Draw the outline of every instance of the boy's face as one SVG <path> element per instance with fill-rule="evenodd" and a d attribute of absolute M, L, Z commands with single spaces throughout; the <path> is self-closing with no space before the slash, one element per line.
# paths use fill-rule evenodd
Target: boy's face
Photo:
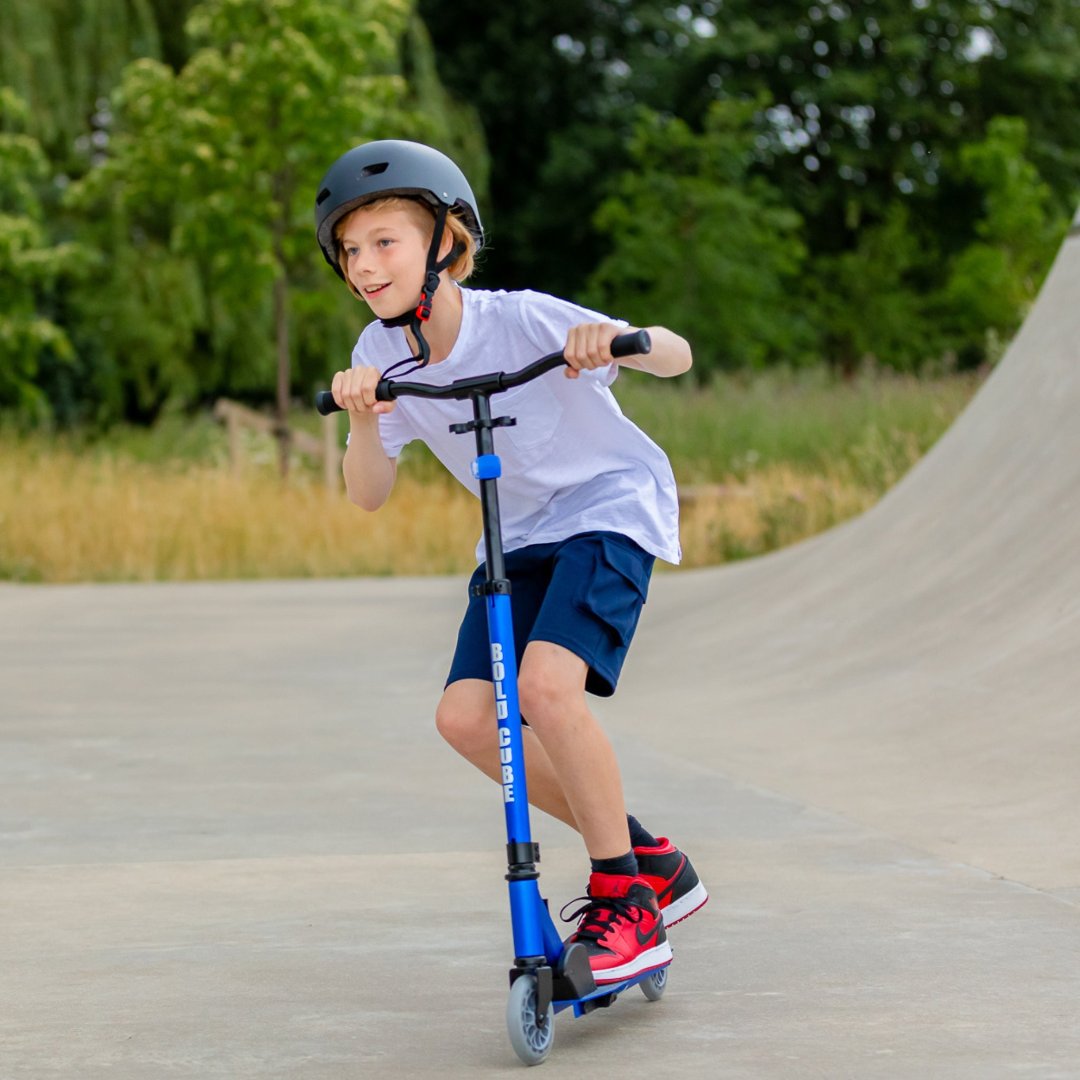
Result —
<path fill-rule="evenodd" d="M 347 258 L 346 273 L 350 281 L 378 318 L 393 318 L 416 305 L 424 283 L 430 232 L 425 232 L 418 217 L 425 213 L 421 207 L 416 210 L 375 206 L 360 208 L 347 217 L 341 233 L 341 248 Z"/>

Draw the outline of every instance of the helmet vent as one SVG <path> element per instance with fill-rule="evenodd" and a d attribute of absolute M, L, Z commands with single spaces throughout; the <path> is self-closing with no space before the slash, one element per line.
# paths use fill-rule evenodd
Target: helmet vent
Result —
<path fill-rule="evenodd" d="M 389 166 L 389 162 L 380 162 L 365 167 L 361 172 L 361 177 L 368 177 L 380 174 L 386 171 Z"/>
<path fill-rule="evenodd" d="M 316 200 L 316 206 L 320 206 L 331 193 L 330 189 L 324 187 L 318 194 Z"/>

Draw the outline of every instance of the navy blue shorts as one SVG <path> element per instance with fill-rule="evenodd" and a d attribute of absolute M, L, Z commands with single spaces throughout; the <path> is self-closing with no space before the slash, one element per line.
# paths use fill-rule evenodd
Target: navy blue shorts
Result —
<path fill-rule="evenodd" d="M 511 587 L 514 638 L 519 669 L 526 644 L 534 639 L 551 642 L 569 649 L 589 666 L 585 689 L 596 696 L 612 696 L 647 594 L 654 558 L 626 536 L 607 532 L 588 532 L 551 544 L 533 545 L 507 553 L 504 560 Z M 484 581 L 483 563 L 470 578 L 470 601 L 459 631 L 457 646 L 446 685 L 464 678 L 492 680 L 485 597 L 472 596 L 472 587 Z"/>

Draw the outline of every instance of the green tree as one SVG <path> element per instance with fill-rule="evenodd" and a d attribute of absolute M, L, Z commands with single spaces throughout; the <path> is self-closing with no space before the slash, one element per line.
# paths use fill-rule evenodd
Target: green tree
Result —
<path fill-rule="evenodd" d="M 48 403 L 36 383 L 41 359 L 47 355 L 68 363 L 74 358 L 71 343 L 53 316 L 54 289 L 61 277 L 77 274 L 85 254 L 72 244 L 55 245 L 49 241 L 39 187 L 48 177 L 48 163 L 39 142 L 23 132 L 30 115 L 25 103 L 8 87 L 0 87 L 0 407 L 15 408 L 25 412 L 48 413 Z"/>
<path fill-rule="evenodd" d="M 783 206 L 778 194 L 764 179 L 746 175 L 752 160 L 754 132 L 750 124 L 757 105 L 728 102 L 715 104 L 699 136 L 680 120 L 646 112 L 639 121 L 631 147 L 631 163 L 597 213 L 597 226 L 611 243 L 611 251 L 592 275 L 590 297 L 597 305 L 624 316 L 639 326 L 667 319 L 691 339 L 699 373 L 718 367 L 759 366 L 771 360 L 799 361 L 805 354 L 806 328 L 791 295 L 804 258 L 799 216 Z"/>
<path fill-rule="evenodd" d="M 101 149 L 103 123 L 108 123 L 101 109 L 125 65 L 137 56 L 158 56 L 159 36 L 152 6 L 145 0 L 10 0 L 0 5 L 0 84 L 10 85 L 30 107 L 27 132 L 41 143 L 55 170 L 76 175 L 83 171 L 93 155 Z"/>
<path fill-rule="evenodd" d="M 173 250 L 159 232 L 138 226 L 117 192 L 111 202 L 96 202 L 100 215 L 78 223 L 80 240 L 99 254 L 99 270 L 68 291 L 65 319 L 78 359 L 79 378 L 74 384 L 66 368 L 42 371 L 52 396 L 61 405 L 63 421 L 97 422 L 104 425 L 119 418 L 149 423 L 169 404 L 181 405 L 199 400 L 207 393 L 230 384 L 208 331 L 210 304 L 196 258 Z M 257 346 L 254 351 L 262 358 L 266 350 Z"/>
<path fill-rule="evenodd" d="M 118 199 L 136 252 L 141 235 L 196 269 L 206 294 L 207 332 L 216 355 L 238 365 L 260 364 L 271 350 L 275 360 L 282 468 L 287 469 L 290 384 L 290 295 L 317 279 L 321 289 L 327 285 L 311 232 L 312 196 L 321 173 L 344 148 L 369 138 L 401 133 L 410 120 L 402 107 L 404 85 L 396 70 L 396 39 L 409 13 L 405 0 L 207 0 L 193 11 L 187 30 L 197 49 L 179 73 L 151 59 L 129 66 L 115 98 L 117 122 L 108 160 L 86 177 L 75 199 L 84 208 Z"/>
<path fill-rule="evenodd" d="M 961 176 L 971 181 L 981 193 L 982 213 L 974 226 L 977 238 L 953 258 L 940 302 L 942 324 L 953 337 L 953 346 L 968 364 L 986 360 L 988 339 L 1004 340 L 1015 332 L 1037 294 L 1043 278 L 1068 224 L 1068 218 L 1055 212 L 1052 193 L 1028 157 L 1027 124 L 1017 117 L 998 117 L 990 122 L 985 140 L 965 146 L 960 153 Z"/>
<path fill-rule="evenodd" d="M 928 301 L 919 288 L 918 277 L 924 256 L 905 205 L 894 201 L 883 222 L 859 229 L 856 246 L 851 250 L 817 257 L 806 288 L 823 356 L 845 376 L 853 376 L 864 361 L 871 358 L 886 365 L 907 370 L 917 369 L 938 344 L 928 319 Z"/>
<path fill-rule="evenodd" d="M 675 6 L 634 3 L 619 5 L 625 22 L 636 30 L 625 38 L 625 92 L 633 98 L 673 112 L 699 130 L 713 101 L 769 99 L 757 120 L 760 133 L 756 170 L 768 175 L 805 219 L 813 253 L 853 249 L 861 225 L 884 222 L 898 197 L 910 206 L 912 227 L 931 225 L 946 251 L 958 250 L 969 242 L 980 205 L 969 189 L 948 180 L 962 146 L 984 139 L 993 116 L 1005 114 L 1022 117 L 1029 127 L 1029 156 L 1064 211 L 1080 185 L 1080 6 L 1073 0 L 925 0 L 775 0 L 767 5 L 748 0 L 696 0 Z"/>
<path fill-rule="evenodd" d="M 478 111 L 475 105 L 452 95 L 439 79 L 434 45 L 422 18 L 413 10 L 400 45 L 402 66 L 401 71 L 407 85 L 407 107 L 415 116 L 412 121 L 417 136 L 437 146 L 460 164 L 467 176 L 481 206 L 482 215 L 488 203 L 491 164 Z"/>
<path fill-rule="evenodd" d="M 579 293 L 603 246 L 592 223 L 594 213 L 625 163 L 633 114 L 611 69 L 619 58 L 628 4 L 585 0 L 548 0 L 544 3 L 493 4 L 488 0 L 457 0 L 452 9 L 437 0 L 418 0 L 417 8 L 434 41 L 440 80 L 458 101 L 469 102 L 477 112 L 492 159 L 490 176 L 491 212 L 485 220 L 490 236 L 479 279 L 503 288 L 536 287 L 567 295 Z"/>
<path fill-rule="evenodd" d="M 961 161 L 962 148 L 985 138 L 994 115 L 1019 115 L 1029 127 L 1028 158 L 1048 187 L 1055 213 L 1068 211 L 1080 185 L 1080 9 L 1075 0 L 779 0 L 687 0 L 676 5 L 645 0 L 558 0 L 546 5 L 502 5 L 487 18 L 483 0 L 461 0 L 450 20 L 436 0 L 419 0 L 438 49 L 440 76 L 459 96 L 476 102 L 491 148 L 494 242 L 487 266 L 497 283 L 539 285 L 572 294 L 610 250 L 610 234 L 598 228 L 595 212 L 628 162 L 631 119 L 638 104 L 672 114 L 700 133 L 715 101 L 767 101 L 755 118 L 757 138 L 748 175 L 765 176 L 803 221 L 810 281 L 892 280 L 910 296 L 888 300 L 895 313 L 876 322 L 882 328 L 903 324 L 905 311 L 936 312 L 948 266 L 976 237 L 983 195 Z M 833 342 L 883 355 L 897 355 L 890 340 L 871 341 L 873 324 L 852 332 L 838 295 L 829 308 L 842 323 L 815 318 Z M 883 264 L 862 266 L 903 219 L 914 260 L 897 275 Z M 922 341 L 931 353 L 947 344 L 940 333 Z"/>

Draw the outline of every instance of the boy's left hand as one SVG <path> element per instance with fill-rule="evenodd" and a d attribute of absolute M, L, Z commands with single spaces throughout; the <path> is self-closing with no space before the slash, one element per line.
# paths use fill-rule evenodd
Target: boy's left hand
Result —
<path fill-rule="evenodd" d="M 571 328 L 568 333 L 564 353 L 568 365 L 564 374 L 569 378 L 578 378 L 581 370 L 589 370 L 609 365 L 616 362 L 610 351 L 611 342 L 625 329 L 610 323 L 586 323 Z"/>

